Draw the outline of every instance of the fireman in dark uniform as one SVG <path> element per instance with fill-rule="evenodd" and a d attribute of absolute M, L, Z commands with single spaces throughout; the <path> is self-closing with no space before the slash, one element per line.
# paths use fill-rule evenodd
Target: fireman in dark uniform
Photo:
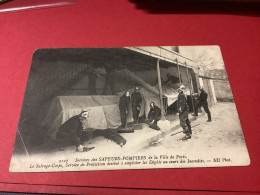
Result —
<path fill-rule="evenodd" d="M 183 129 L 183 133 L 187 135 L 181 139 L 184 140 L 191 139 L 191 136 L 192 132 L 190 122 L 188 118 L 189 108 L 187 103 L 187 99 L 184 93 L 185 86 L 183 85 L 181 85 L 179 89 L 178 87 L 178 92 L 177 107 L 177 114 L 179 115 L 180 125 Z"/>
<path fill-rule="evenodd" d="M 207 122 L 211 122 L 211 114 L 208 107 L 207 97 L 208 95 L 204 90 L 202 86 L 200 87 L 199 87 L 201 94 L 200 92 L 199 100 L 195 107 L 195 116 L 198 116 L 198 108 L 200 108 L 202 106 L 207 114 L 208 118 Z"/>
<path fill-rule="evenodd" d="M 120 97 L 119 104 L 120 116 L 121 118 L 122 128 L 125 128 L 126 126 L 127 116 L 129 111 L 130 97 L 130 92 L 128 91 L 126 91 L 124 95 Z"/>
<path fill-rule="evenodd" d="M 59 142 L 59 146 L 60 146 L 59 150 L 64 150 L 64 146 L 67 144 L 71 144 L 75 145 L 77 151 L 83 152 L 87 148 L 82 145 L 84 141 L 91 137 L 90 136 L 89 131 L 88 132 L 86 131 L 88 122 L 88 111 L 84 110 L 78 115 L 76 115 L 67 120 L 65 123 L 60 126 L 56 137 Z"/>
<path fill-rule="evenodd" d="M 161 129 L 157 126 L 157 122 L 161 119 L 161 109 L 157 106 L 156 106 L 154 102 L 151 102 L 150 105 L 150 110 L 148 114 L 148 121 L 149 127 L 156 130 L 160 130 Z"/>
<path fill-rule="evenodd" d="M 139 118 L 139 114 L 141 109 L 142 99 L 141 93 L 140 93 L 138 85 L 137 87 L 136 85 L 135 90 L 132 94 L 131 97 L 131 103 L 133 115 L 134 123 L 136 124 L 140 121 L 138 120 Z"/>

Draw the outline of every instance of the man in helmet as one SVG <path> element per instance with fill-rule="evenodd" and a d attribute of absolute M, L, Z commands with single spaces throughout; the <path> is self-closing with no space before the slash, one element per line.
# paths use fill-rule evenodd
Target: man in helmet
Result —
<path fill-rule="evenodd" d="M 183 85 L 182 85 L 178 88 L 178 92 L 177 107 L 177 114 L 179 115 L 180 125 L 183 129 L 183 133 L 187 135 L 181 139 L 184 140 L 191 139 L 191 136 L 192 132 L 190 122 L 188 118 L 189 108 L 187 103 L 187 99 L 184 93 L 185 86 Z"/>
<path fill-rule="evenodd" d="M 141 109 L 142 99 L 141 93 L 140 93 L 138 85 L 137 87 L 136 85 L 135 90 L 131 95 L 131 103 L 133 116 L 134 122 L 136 125 L 139 121 L 138 122 L 139 117 L 139 114 Z"/>
<path fill-rule="evenodd" d="M 150 105 L 150 110 L 148 114 L 148 121 L 149 127 L 156 130 L 160 130 L 160 129 L 157 124 L 157 123 L 161 118 L 161 109 L 157 106 L 156 106 L 154 102 L 151 102 Z"/>
<path fill-rule="evenodd" d="M 87 131 L 88 127 L 88 111 L 84 110 L 78 115 L 76 115 L 67 120 L 67 121 L 60 126 L 56 137 L 59 143 L 59 150 L 64 150 L 64 146 L 67 145 L 75 145 L 76 149 L 76 151 L 82 152 L 87 150 L 90 148 L 87 148 L 82 145 L 84 141 L 89 140 L 87 139 L 91 138 L 93 132 L 89 131 Z"/>
<path fill-rule="evenodd" d="M 211 122 L 211 114 L 208 107 L 207 97 L 208 95 L 204 90 L 202 86 L 199 87 L 200 93 L 199 100 L 195 107 L 195 116 L 198 116 L 198 108 L 200 108 L 202 106 L 207 114 L 208 118 L 207 122 Z"/>
<path fill-rule="evenodd" d="M 120 97 L 119 104 L 120 115 L 122 126 L 122 128 L 125 128 L 127 124 L 127 116 L 129 112 L 130 98 L 130 93 L 131 92 L 127 91 Z"/>

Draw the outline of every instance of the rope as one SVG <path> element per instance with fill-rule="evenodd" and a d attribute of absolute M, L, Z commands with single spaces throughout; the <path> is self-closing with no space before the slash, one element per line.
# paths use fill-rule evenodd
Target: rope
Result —
<path fill-rule="evenodd" d="M 26 152 L 27 156 L 30 157 L 28 151 L 27 150 L 24 142 L 21 134 L 18 128 L 19 137 L 20 135 L 21 140 Z"/>

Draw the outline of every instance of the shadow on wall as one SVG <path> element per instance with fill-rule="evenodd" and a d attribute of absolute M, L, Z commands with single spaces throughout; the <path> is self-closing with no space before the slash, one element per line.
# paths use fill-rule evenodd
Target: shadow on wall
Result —
<path fill-rule="evenodd" d="M 90 86 L 90 79 L 89 74 L 86 74 L 73 85 L 66 91 L 62 94 L 67 96 L 72 95 L 114 95 L 117 93 L 130 89 L 135 86 L 140 84 L 133 80 L 129 79 L 129 75 L 127 75 L 127 71 L 134 74 L 141 79 L 146 83 L 154 87 L 157 83 L 157 71 L 155 68 L 152 70 L 137 71 L 133 72 L 125 69 L 115 71 L 113 75 L 113 85 L 111 86 L 111 83 L 108 87 L 108 90 L 105 90 L 106 81 L 106 77 L 101 75 L 107 75 L 103 68 L 95 69 L 99 74 L 91 80 L 95 80 L 93 88 L 94 88 L 95 94 L 91 93 Z M 168 68 L 161 68 L 161 72 L 162 82 L 167 81 L 167 74 L 172 75 L 178 77 L 177 67 L 170 67 Z M 187 84 L 186 68 L 180 67 L 183 80 L 184 83 Z M 112 92 L 111 87 L 112 87 L 114 92 Z M 106 93 L 103 92 L 106 91 Z"/>
<path fill-rule="evenodd" d="M 217 101 L 222 102 L 234 102 L 234 99 L 229 82 L 227 81 L 219 80 L 215 80 L 214 82 L 213 80 L 215 92 Z"/>
<path fill-rule="evenodd" d="M 149 13 L 156 14 L 170 14 L 168 13 L 177 14 L 191 14 L 195 13 L 202 14 L 228 14 L 245 15 L 254 16 L 256 17 L 260 15 L 260 1 L 256 0 L 239 0 L 241 1 L 233 0 L 129 0 L 130 2 L 135 3 L 136 9 L 143 10 Z"/>

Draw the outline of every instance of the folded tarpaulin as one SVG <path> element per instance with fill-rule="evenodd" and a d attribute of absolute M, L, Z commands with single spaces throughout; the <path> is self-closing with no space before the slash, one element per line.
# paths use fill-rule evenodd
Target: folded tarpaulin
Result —
<path fill-rule="evenodd" d="M 43 120 L 42 125 L 48 128 L 48 135 L 53 138 L 55 138 L 59 127 L 64 123 L 70 118 L 76 115 L 80 114 L 83 109 L 89 111 L 89 117 L 88 121 L 89 123 L 88 127 L 95 129 L 105 130 L 106 129 L 114 129 L 118 128 L 121 124 L 120 114 L 119 107 L 119 101 L 120 95 L 104 95 L 82 96 L 58 96 L 53 99 L 49 107 Z M 159 99 L 157 95 L 152 94 L 148 91 L 143 88 L 140 91 L 143 98 L 143 102 L 141 107 L 140 116 L 146 115 L 147 117 L 150 108 L 149 103 L 152 101 L 159 105 Z M 131 105 L 130 103 L 129 109 L 129 113 L 127 117 L 127 122 L 132 122 L 133 120 Z"/>
<path fill-rule="evenodd" d="M 99 129 L 104 129 L 115 128 L 121 125 L 119 107 L 118 108 L 119 96 L 56 96 L 52 101 L 50 105 L 46 115 L 42 123 L 45 126 L 49 128 L 48 135 L 55 138 L 59 127 L 70 118 L 76 115 L 80 114 L 83 109 L 89 111 L 89 120 L 88 120 L 90 128 Z"/>

